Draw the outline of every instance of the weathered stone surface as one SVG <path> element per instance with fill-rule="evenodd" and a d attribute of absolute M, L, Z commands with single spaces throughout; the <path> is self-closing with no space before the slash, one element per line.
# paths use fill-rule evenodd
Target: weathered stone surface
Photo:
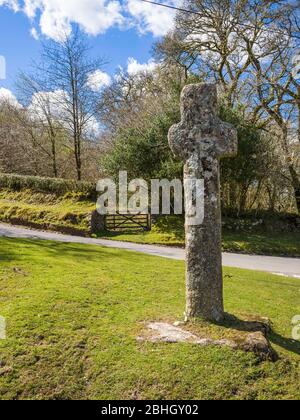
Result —
<path fill-rule="evenodd" d="M 236 130 L 231 126 L 223 122 L 218 118 L 217 95 L 217 89 L 215 85 L 209 84 L 188 85 L 182 92 L 181 103 L 182 122 L 170 128 L 169 137 L 169 143 L 174 155 L 185 162 L 184 179 L 204 179 L 205 190 L 204 205 L 205 217 L 202 225 L 191 226 L 186 222 L 187 305 L 186 310 L 187 318 L 201 317 L 215 321 L 222 321 L 224 314 L 221 243 L 221 219 L 219 162 L 222 157 L 236 156 L 238 146 Z M 190 205 L 186 196 L 186 208 Z"/>
<path fill-rule="evenodd" d="M 249 333 L 245 332 L 241 333 L 233 338 L 217 340 L 207 337 L 200 337 L 190 332 L 171 324 L 160 322 L 154 322 L 147 325 L 147 330 L 143 336 L 138 337 L 138 341 L 148 341 L 154 343 L 158 343 L 162 342 L 167 343 L 188 343 L 201 346 L 222 346 L 229 347 L 234 350 L 240 350 L 254 353 L 260 361 L 270 360 L 274 362 L 278 360 L 278 356 L 272 347 L 267 337 L 262 331 L 258 331 Z"/>
<path fill-rule="evenodd" d="M 228 346 L 235 349 L 235 343 L 228 340 L 213 340 L 209 338 L 201 338 L 191 333 L 173 325 L 166 323 L 155 322 L 157 323 L 151 323 L 147 326 L 149 331 L 150 331 L 150 335 L 146 337 L 139 337 L 138 340 L 141 341 L 162 342 L 173 343 L 188 343 L 195 344 L 203 346 L 215 345 L 220 346 Z"/>
<path fill-rule="evenodd" d="M 260 360 L 267 360 L 278 361 L 278 356 L 276 352 L 275 352 L 266 336 L 261 331 L 248 334 L 243 342 L 242 342 L 237 346 L 242 350 L 248 352 L 252 352 L 258 356 Z"/>

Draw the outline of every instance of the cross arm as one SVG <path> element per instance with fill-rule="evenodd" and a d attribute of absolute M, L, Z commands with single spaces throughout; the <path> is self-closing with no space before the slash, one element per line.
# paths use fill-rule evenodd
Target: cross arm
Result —
<path fill-rule="evenodd" d="M 178 124 L 174 125 L 170 128 L 168 137 L 169 143 L 171 150 L 176 158 L 183 160 L 185 160 L 187 156 L 186 157 L 187 152 L 186 147 L 186 140 L 188 136 L 188 134 L 184 128 L 183 127 L 182 122 Z"/>

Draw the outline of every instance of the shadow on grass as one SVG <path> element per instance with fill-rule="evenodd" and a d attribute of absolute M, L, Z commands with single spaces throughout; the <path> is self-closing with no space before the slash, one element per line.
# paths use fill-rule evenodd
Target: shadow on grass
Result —
<path fill-rule="evenodd" d="M 241 253 L 248 253 L 258 255 L 290 257 L 300 258 L 300 236 L 298 232 L 281 234 L 263 231 L 259 232 L 235 232 L 224 229 L 223 232 L 223 245 L 224 251 L 235 251 Z"/>
<path fill-rule="evenodd" d="M 273 331 L 272 326 L 268 321 L 261 318 L 255 318 L 248 320 L 244 320 L 240 319 L 235 316 L 227 313 L 224 322 L 216 323 L 216 325 L 224 327 L 224 328 L 233 329 L 244 332 L 256 332 L 260 331 L 264 333 L 268 338 L 271 343 L 276 345 L 284 349 L 297 355 L 300 355 L 300 342 L 295 340 L 284 337 L 277 333 Z"/>
<path fill-rule="evenodd" d="M 46 241 L 34 239 L 17 239 L 17 246 L 15 246 L 16 240 L 15 238 L 5 238 L 5 246 L 3 246 L 4 239 L 0 237 L 0 262 L 3 261 L 8 262 L 17 261 L 23 259 L 27 254 L 33 256 L 34 254 L 34 249 L 43 252 L 43 257 L 65 258 L 63 259 L 71 258 L 82 262 L 94 260 L 99 262 L 99 259 L 104 258 L 106 260 L 116 258 L 121 251 L 107 248 L 103 249 L 100 246 L 96 249 L 91 246 L 84 244 L 78 244 Z"/>
<path fill-rule="evenodd" d="M 38 258 L 49 258 L 60 259 L 67 260 L 71 258 L 80 263 L 93 262 L 105 261 L 107 265 L 116 258 L 126 258 L 133 259 L 131 254 L 124 256 L 124 251 L 113 249 L 89 246 L 90 245 L 56 242 L 46 241 L 31 239 L 0 238 L 0 262 L 14 262 L 22 260 L 26 258 L 34 264 L 34 257 L 39 251 Z M 284 337 L 272 330 L 271 326 L 262 319 L 242 320 L 232 315 L 228 314 L 224 322 L 217 325 L 230 329 L 247 332 L 260 331 L 266 332 L 271 343 L 297 355 L 300 355 L 300 342 Z M 143 258 L 142 253 L 140 258 Z"/>
<path fill-rule="evenodd" d="M 274 344 L 291 352 L 295 354 L 300 355 L 300 342 L 292 339 L 285 338 L 274 332 L 272 332 L 269 337 L 269 340 Z"/>

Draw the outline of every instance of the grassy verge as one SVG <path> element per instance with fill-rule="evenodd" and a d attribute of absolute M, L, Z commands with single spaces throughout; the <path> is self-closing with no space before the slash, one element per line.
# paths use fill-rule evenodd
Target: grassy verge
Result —
<path fill-rule="evenodd" d="M 70 193 L 63 196 L 58 196 L 51 194 L 39 193 L 28 190 L 20 192 L 14 192 L 7 190 L 0 191 L 0 221 L 15 224 L 70 233 L 79 234 L 89 234 L 89 221 L 91 213 L 95 207 L 94 203 L 84 198 L 78 193 Z"/>
<path fill-rule="evenodd" d="M 234 232 L 223 229 L 223 251 L 249 254 L 287 256 L 294 257 L 300 257 L 300 233 L 276 233 L 260 231 L 246 232 Z M 158 223 L 153 228 L 151 232 L 142 232 L 104 233 L 98 236 L 119 241 L 124 241 L 145 244 L 152 244 L 170 246 L 176 246 L 183 247 L 185 243 L 184 227 L 181 219 L 174 217 L 160 219 Z"/>
<path fill-rule="evenodd" d="M 300 312 L 298 280 L 235 269 L 225 269 L 225 298 L 227 311 L 239 317 L 258 315 L 270 317 L 274 324 L 274 333 L 270 339 L 282 358 L 278 363 L 265 362 L 259 363 L 254 355 L 217 347 L 202 348 L 185 344 L 154 344 L 137 342 L 136 338 L 143 330 L 145 321 L 173 321 L 181 317 L 184 309 L 184 263 L 117 250 L 81 245 L 0 238 L 0 315 L 7 319 L 7 339 L 0 341 L 0 399 L 123 399 L 300 399 L 300 343 L 291 340 L 291 319 Z M 217 335 L 216 327 L 205 325 L 206 330 Z"/>
<path fill-rule="evenodd" d="M 91 213 L 95 208 L 95 203 L 79 193 L 71 193 L 60 196 L 23 190 L 19 192 L 14 192 L 7 190 L 0 190 L 0 221 L 18 225 L 22 225 L 36 228 L 86 236 L 90 235 L 90 221 Z M 300 233 L 275 233 L 258 230 L 249 231 L 245 230 L 236 232 L 224 229 L 223 236 L 223 251 L 253 254 L 300 257 Z M 152 232 L 129 232 L 117 233 L 99 232 L 99 237 L 112 239 L 118 241 L 125 241 L 146 244 L 152 244 L 184 247 L 184 230 L 182 218 L 169 216 L 161 218 L 153 227 Z"/>

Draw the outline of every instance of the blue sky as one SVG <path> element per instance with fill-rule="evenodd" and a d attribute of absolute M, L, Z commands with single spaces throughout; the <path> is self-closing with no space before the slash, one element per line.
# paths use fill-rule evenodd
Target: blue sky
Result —
<path fill-rule="evenodd" d="M 102 70 L 112 75 L 119 65 L 127 69 L 128 58 L 133 58 L 137 64 L 147 64 L 151 56 L 151 48 L 154 42 L 166 33 L 172 26 L 174 12 L 167 9 L 154 6 L 143 3 L 139 0 L 127 0 L 121 1 L 111 0 L 0 0 L 0 55 L 5 57 L 7 69 L 6 80 L 0 80 L 0 88 L 5 88 L 14 92 L 14 83 L 18 71 L 28 69 L 31 61 L 38 59 L 41 46 L 41 40 L 47 38 L 55 38 L 59 30 L 70 31 L 73 24 L 79 24 L 83 31 L 89 36 L 93 49 L 93 54 L 106 57 L 108 63 Z M 164 0 L 163 3 L 177 4 L 177 0 Z"/>
<path fill-rule="evenodd" d="M 6 80 L 0 80 L 0 86 L 13 89 L 14 79 L 17 73 L 18 69 L 26 69 L 30 61 L 30 57 L 34 59 L 38 57 L 39 49 L 39 43 L 30 36 L 30 24 L 25 16 L 21 14 L 16 14 L 2 7 L 0 10 L 0 55 L 4 56 L 6 60 Z"/>

